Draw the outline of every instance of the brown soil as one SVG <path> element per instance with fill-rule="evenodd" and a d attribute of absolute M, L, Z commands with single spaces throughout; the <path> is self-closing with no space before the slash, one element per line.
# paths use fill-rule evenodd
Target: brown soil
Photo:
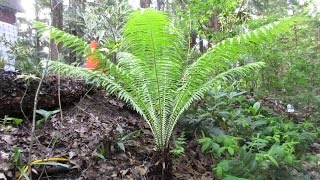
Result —
<path fill-rule="evenodd" d="M 39 83 L 39 78 L 34 77 L 36 76 L 24 75 L 24 76 L 19 73 L 13 72 L 5 72 L 0 69 L 0 117 L 7 115 L 17 117 L 23 117 L 23 115 L 21 108 L 27 117 L 31 114 L 33 108 L 34 100 L 35 93 Z M 53 76 L 49 76 L 45 78 L 45 79 L 41 87 L 39 96 L 38 101 L 38 108 L 47 110 L 59 107 L 58 94 L 58 81 L 57 77 Z M 77 101 L 89 90 L 90 86 L 86 85 L 83 81 L 71 79 L 67 79 L 63 78 L 65 79 L 61 79 L 60 86 L 60 93 L 61 101 L 62 105 L 67 105 L 76 101 Z M 27 77 L 30 77 L 27 81 Z"/>
<path fill-rule="evenodd" d="M 45 123 L 37 127 L 36 134 L 37 140 L 33 148 L 33 159 L 40 159 L 52 157 L 67 157 L 70 161 L 71 169 L 52 170 L 51 173 L 40 172 L 40 167 L 34 167 L 41 175 L 41 179 L 147 179 L 151 178 L 148 172 L 153 165 L 151 160 L 155 152 L 152 135 L 150 129 L 142 118 L 132 111 L 123 103 L 110 96 L 103 93 L 96 93 L 85 96 L 78 104 L 63 110 L 63 119 L 58 115 L 54 115 Z M 11 127 L 7 125 L 0 124 L 0 172 L 6 175 L 8 179 L 12 179 L 17 173 L 17 169 L 12 168 L 13 156 L 12 152 L 16 144 L 21 152 L 22 165 L 26 163 L 27 157 L 29 151 L 30 135 L 30 122 L 24 122 L 20 127 Z M 172 159 L 173 179 L 216 179 L 212 169 L 214 162 L 212 158 L 204 155 L 200 151 L 199 145 L 193 139 L 189 139 L 186 145 L 186 153 Z M 139 135 L 124 141 L 125 153 L 118 147 L 117 143 L 121 137 L 119 130 L 122 128 L 125 133 L 136 131 L 140 131 Z M 99 153 L 100 147 L 104 147 L 104 160 Z"/>

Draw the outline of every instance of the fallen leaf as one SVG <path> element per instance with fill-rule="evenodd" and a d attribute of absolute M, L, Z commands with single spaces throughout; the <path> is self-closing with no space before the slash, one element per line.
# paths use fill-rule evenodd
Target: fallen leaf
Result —
<path fill-rule="evenodd" d="M 134 168 L 138 170 L 140 175 L 142 176 L 146 175 L 146 174 L 148 170 L 148 168 L 144 166 L 140 167 L 142 166 L 138 167 L 136 167 Z"/>
<path fill-rule="evenodd" d="M 7 143 L 8 144 L 12 145 L 13 143 L 12 136 L 10 135 L 3 135 L 2 134 L 1 139 Z"/>

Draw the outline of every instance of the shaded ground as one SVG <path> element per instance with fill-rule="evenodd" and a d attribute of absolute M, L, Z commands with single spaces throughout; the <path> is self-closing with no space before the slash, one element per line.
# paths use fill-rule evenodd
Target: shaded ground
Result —
<path fill-rule="evenodd" d="M 65 105 L 63 109 L 63 117 L 57 114 L 52 116 L 48 121 L 38 126 L 35 134 L 37 138 L 33 148 L 33 160 L 54 157 L 63 157 L 70 160 L 70 169 L 62 168 L 44 170 L 36 166 L 37 174 L 34 179 L 151 179 L 146 175 L 152 165 L 151 158 L 155 152 L 151 132 L 144 120 L 124 104 L 113 97 L 100 92 L 87 95 L 78 103 L 78 99 L 84 95 L 90 87 L 84 85 L 82 81 L 62 80 L 61 89 L 62 101 Z M 30 122 L 25 122 L 18 127 L 0 122 L 0 180 L 4 179 L 4 174 L 9 179 L 16 179 L 17 169 L 13 167 L 16 157 L 14 153 L 15 148 L 21 152 L 21 162 L 16 162 L 21 167 L 26 164 L 28 156 L 30 140 Z M 188 137 L 185 145 L 186 153 L 173 159 L 174 179 L 217 179 L 211 169 L 215 162 L 212 158 L 200 152 L 200 148 L 194 137 Z M 9 74 L 0 77 L 0 118 L 9 111 L 14 118 L 19 115 L 21 99 L 26 88 L 25 82 L 21 79 L 15 80 L 16 74 Z M 57 107 L 57 80 L 54 76 L 46 80 L 41 92 L 40 107 L 47 110 Z M 287 114 L 284 103 L 272 98 L 264 98 L 260 101 L 276 114 L 282 114 L 290 116 L 294 120 L 299 120 L 305 117 L 304 113 Z M 36 79 L 29 86 L 23 101 L 32 105 L 37 81 Z M 305 163 L 304 168 L 311 173 L 313 177 L 318 177 L 318 171 L 312 165 Z M 320 138 L 313 144 L 314 152 L 319 150 Z M 121 141 L 129 132 L 136 132 L 135 136 L 130 137 L 125 140 Z M 32 112 L 26 103 L 23 108 L 27 114 Z M 173 134 L 180 134 L 177 129 Z M 124 143 L 125 153 L 121 148 Z M 76 101 L 74 105 L 66 105 Z"/>
<path fill-rule="evenodd" d="M 34 146 L 33 155 L 33 159 L 39 159 L 51 157 L 65 157 L 69 159 L 72 169 L 66 172 L 48 175 L 44 172 L 41 179 L 149 179 L 146 175 L 151 165 L 150 160 L 154 152 L 151 132 L 146 123 L 135 113 L 131 111 L 121 102 L 110 96 L 100 93 L 88 95 L 77 104 L 63 111 L 63 120 L 57 115 L 52 116 L 46 123 L 38 127 L 36 133 L 37 141 Z M 185 154 L 173 159 L 174 179 L 216 179 L 211 169 L 214 162 L 212 158 L 203 154 L 195 141 L 191 138 L 186 145 L 186 152 Z M 14 168 L 8 169 L 10 162 L 12 162 L 12 153 L 14 145 L 18 145 L 21 152 L 21 159 L 26 162 L 29 149 L 29 123 L 24 123 L 22 127 L 17 128 L 0 125 L 0 176 L 2 172 L 9 177 L 14 177 L 15 173 Z M 124 141 L 125 152 L 122 151 L 117 144 L 121 138 L 120 129 L 127 133 L 138 130 L 141 132 L 136 136 Z M 101 153 L 106 158 L 102 158 Z"/>
<path fill-rule="evenodd" d="M 7 115 L 17 117 L 22 117 L 22 110 L 28 117 L 32 111 L 34 102 L 34 97 L 40 80 L 38 77 L 30 75 L 21 75 L 20 73 L 12 72 L 5 72 L 0 69 L 0 117 Z M 42 85 L 40 91 L 38 101 L 38 108 L 47 110 L 52 108 L 59 107 L 58 103 L 58 78 L 55 76 L 47 76 Z M 61 103 L 65 105 L 77 101 L 88 91 L 90 87 L 84 84 L 84 81 L 62 78 L 60 85 Z"/>

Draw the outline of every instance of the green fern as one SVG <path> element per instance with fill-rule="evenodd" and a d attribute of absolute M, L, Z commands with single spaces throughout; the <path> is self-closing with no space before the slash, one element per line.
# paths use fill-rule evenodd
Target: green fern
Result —
<path fill-rule="evenodd" d="M 90 48 L 87 42 L 81 39 L 76 36 L 70 34 L 58 29 L 51 26 L 49 26 L 41 22 L 35 22 L 34 25 L 35 28 L 37 28 L 38 32 L 42 34 L 44 34 L 48 33 L 50 39 L 54 40 L 54 41 L 56 44 L 61 43 L 63 44 L 63 47 L 72 48 L 73 50 L 73 52 L 75 52 L 80 55 L 87 54 L 88 51 L 89 53 Z"/>
<path fill-rule="evenodd" d="M 118 53 L 118 64 L 114 64 L 107 59 L 102 59 L 106 70 L 107 74 L 100 72 L 72 66 L 52 61 L 49 64 L 49 70 L 55 72 L 59 71 L 64 75 L 84 78 L 90 83 L 96 84 L 103 87 L 109 92 L 116 94 L 119 98 L 131 104 L 134 109 L 146 120 L 152 130 L 157 148 L 161 151 L 168 147 L 168 142 L 174 127 L 182 113 L 190 106 L 193 101 L 201 99 L 206 91 L 210 90 L 215 84 L 241 77 L 251 73 L 263 67 L 265 63 L 261 62 L 254 63 L 239 67 L 229 69 L 231 63 L 236 62 L 242 52 L 245 52 L 257 43 L 265 42 L 288 30 L 294 20 L 287 19 L 262 27 L 254 31 L 223 41 L 216 45 L 192 64 L 185 67 L 181 54 L 182 45 L 181 36 L 178 30 L 174 28 L 170 22 L 168 17 L 161 12 L 150 9 L 146 9 L 132 13 L 123 30 L 125 39 L 123 47 L 127 53 Z M 87 48 L 81 40 L 75 40 L 76 38 L 53 28 L 40 25 L 41 32 L 49 31 L 52 38 L 62 43 L 66 46 L 78 50 L 82 48 L 81 53 Z M 71 45 L 70 41 L 76 41 L 76 45 Z"/>

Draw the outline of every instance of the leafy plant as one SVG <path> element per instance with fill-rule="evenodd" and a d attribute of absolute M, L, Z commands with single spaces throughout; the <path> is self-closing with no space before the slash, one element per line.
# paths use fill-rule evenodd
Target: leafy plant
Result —
<path fill-rule="evenodd" d="M 118 124 L 117 128 L 115 129 L 120 133 L 120 137 L 116 142 L 117 147 L 121 149 L 124 153 L 125 151 L 125 145 L 124 145 L 126 141 L 134 137 L 136 137 L 140 135 L 141 131 L 139 130 L 134 131 L 127 133 L 125 133 L 122 127 Z"/>
<path fill-rule="evenodd" d="M 103 143 L 101 143 L 97 150 L 97 151 L 94 155 L 100 158 L 101 159 L 105 160 L 106 159 L 105 156 L 107 152 L 106 151 L 105 147 Z"/>
<path fill-rule="evenodd" d="M 39 68 L 40 68 L 39 64 L 40 60 L 39 57 L 40 57 L 40 53 L 33 47 L 32 43 L 29 42 L 25 39 L 21 39 L 19 36 L 19 38 L 16 42 L 11 42 L 7 40 L 3 37 L 4 38 L 0 38 L 0 42 L 4 43 L 9 49 L 10 54 L 9 58 L 14 58 L 15 60 L 15 68 L 19 70 L 26 73 L 39 74 L 40 70 Z M 1 59 L 0 61 L 0 68 L 1 66 Z"/>
<path fill-rule="evenodd" d="M 231 160 L 222 160 L 222 161 L 218 163 L 217 167 L 214 168 L 220 178 L 227 179 L 261 179 L 261 175 L 259 175 L 259 165 L 257 160 L 256 162 L 256 156 L 250 152 L 248 152 L 243 148 L 241 148 L 239 157 L 235 159 Z"/>
<path fill-rule="evenodd" d="M 221 155 L 228 156 L 226 157 L 234 156 L 236 151 L 237 152 L 240 149 L 239 144 L 239 140 L 241 140 L 241 138 L 224 135 L 218 136 L 205 137 L 203 133 L 203 137 L 198 139 L 198 141 L 201 145 L 201 151 L 204 152 L 213 154 L 211 155 L 221 157 Z"/>
<path fill-rule="evenodd" d="M 14 167 L 17 168 L 21 167 L 21 152 L 19 147 L 18 146 L 14 146 L 12 152 L 13 157 Z"/>
<path fill-rule="evenodd" d="M 107 91 L 115 94 L 121 99 L 129 103 L 148 123 L 153 133 L 156 146 L 159 151 L 164 151 L 168 146 L 168 142 L 172 133 L 173 129 L 183 112 L 189 108 L 193 101 L 201 99 L 205 92 L 209 91 L 214 85 L 241 77 L 251 73 L 263 67 L 264 63 L 260 62 L 253 63 L 229 69 L 231 63 L 235 62 L 242 53 L 259 43 L 265 42 L 288 30 L 288 27 L 294 23 L 294 19 L 287 19 L 267 25 L 250 32 L 223 41 L 217 44 L 210 50 L 188 66 L 184 66 L 184 59 L 181 59 L 182 39 L 177 29 L 172 26 L 168 17 L 160 12 L 150 9 L 146 9 L 132 13 L 123 30 L 125 39 L 123 48 L 129 53 L 118 53 L 119 59 L 117 65 L 106 59 L 101 59 L 108 73 L 107 74 L 78 67 L 71 66 L 57 62 L 50 61 L 49 70 L 69 76 L 81 77 L 85 79 L 89 82 L 104 87 Z M 49 32 L 52 39 L 56 39 L 56 43 L 61 42 L 77 51 L 83 52 L 87 45 L 75 37 L 63 32 L 59 31 L 52 27 L 37 23 L 36 26 L 40 32 Z"/>
<path fill-rule="evenodd" d="M 0 59 L 0 68 L 4 68 L 5 64 L 5 60 L 1 58 Z"/>
<path fill-rule="evenodd" d="M 41 116 L 42 114 L 43 119 L 37 121 L 37 125 L 39 125 L 43 122 L 46 122 L 50 117 L 51 116 L 59 112 L 60 112 L 60 110 L 48 111 L 41 109 L 37 110 L 36 109 L 36 113 L 40 114 Z"/>
<path fill-rule="evenodd" d="M 11 123 L 17 126 L 21 125 L 21 124 L 23 121 L 23 119 L 18 118 L 10 117 L 6 115 L 3 119 L 0 119 L 1 120 L 3 121 L 3 124 Z"/>
<path fill-rule="evenodd" d="M 250 112 L 254 115 L 258 115 L 257 114 L 260 108 L 260 104 L 261 103 L 257 102 L 256 103 L 255 102 L 253 106 L 249 108 Z"/>
<path fill-rule="evenodd" d="M 182 133 L 181 136 L 180 136 L 174 140 L 174 148 L 170 150 L 170 152 L 173 156 L 177 156 L 176 157 L 181 155 L 185 153 L 185 149 L 184 145 L 186 144 L 186 139 L 184 133 Z"/>
<path fill-rule="evenodd" d="M 119 133 L 120 137 L 115 140 L 107 140 L 101 143 L 94 154 L 94 156 L 96 156 L 103 160 L 107 159 L 105 157 L 109 155 L 113 152 L 118 152 L 120 149 L 122 152 L 126 152 L 125 144 L 131 139 L 137 137 L 141 135 L 141 130 L 137 130 L 130 132 L 126 133 L 122 127 L 118 124 L 115 130 L 117 130 Z"/>
<path fill-rule="evenodd" d="M 180 123 L 184 124 L 192 129 L 196 129 L 200 131 L 203 131 L 209 134 L 220 135 L 228 134 L 234 136 L 245 135 L 250 136 L 254 130 L 265 125 L 267 121 L 262 117 L 265 115 L 262 107 L 259 107 L 258 102 L 252 103 L 256 101 L 253 99 L 247 99 L 247 91 L 238 90 L 237 84 L 234 84 L 230 86 L 216 86 L 210 91 L 205 95 L 205 99 L 198 102 L 192 107 L 190 109 Z"/>

